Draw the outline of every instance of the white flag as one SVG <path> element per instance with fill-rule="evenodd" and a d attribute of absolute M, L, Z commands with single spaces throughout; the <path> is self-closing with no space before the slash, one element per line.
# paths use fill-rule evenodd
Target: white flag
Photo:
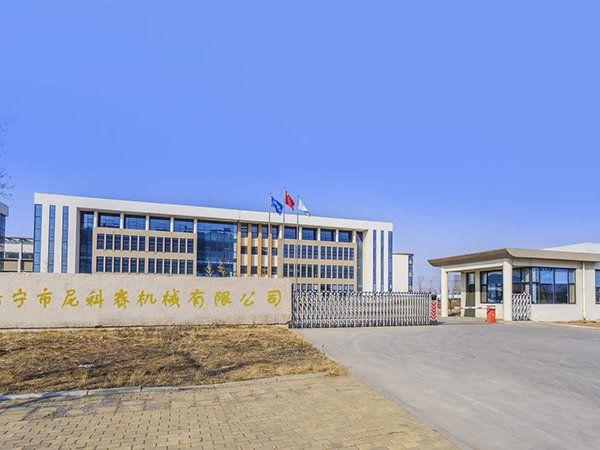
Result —
<path fill-rule="evenodd" d="M 297 208 L 298 210 L 303 212 L 307 215 L 310 216 L 310 212 L 309 211 L 303 203 L 301 199 L 298 196 L 298 204 Z"/>

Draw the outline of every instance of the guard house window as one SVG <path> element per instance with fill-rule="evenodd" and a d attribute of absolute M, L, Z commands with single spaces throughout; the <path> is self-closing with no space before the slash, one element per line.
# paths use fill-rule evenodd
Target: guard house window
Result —
<path fill-rule="evenodd" d="M 174 219 L 174 231 L 177 232 L 183 232 L 192 233 L 193 231 L 193 220 L 178 219 Z"/>
<path fill-rule="evenodd" d="M 142 216 L 126 215 L 125 218 L 125 228 L 128 229 L 145 230 L 146 226 L 146 217 Z"/>
<path fill-rule="evenodd" d="M 296 239 L 297 237 L 297 229 L 294 227 L 290 227 L 286 226 L 284 232 L 284 238 L 287 239 Z"/>
<path fill-rule="evenodd" d="M 481 272 L 481 303 L 493 303 L 497 304 L 503 302 L 503 276 L 502 271 Z"/>
<path fill-rule="evenodd" d="M 302 228 L 302 240 L 316 240 L 317 238 L 317 229 L 313 228 Z"/>
<path fill-rule="evenodd" d="M 351 241 L 351 231 L 343 230 L 339 230 L 338 235 L 338 241 L 341 242 L 350 243 Z"/>
<path fill-rule="evenodd" d="M 116 228 L 120 228 L 120 214 L 112 214 L 100 213 L 98 216 L 98 227 Z"/>
<path fill-rule="evenodd" d="M 170 218 L 150 217 L 150 230 L 157 231 L 170 231 Z"/>
<path fill-rule="evenodd" d="M 325 229 L 321 229 L 320 238 L 321 241 L 332 242 L 334 241 L 335 234 L 334 230 Z"/>
<path fill-rule="evenodd" d="M 531 294 L 533 304 L 576 304 L 575 281 L 575 269 L 535 267 L 531 268 L 522 268 L 513 270 L 513 293 L 520 293 Z"/>

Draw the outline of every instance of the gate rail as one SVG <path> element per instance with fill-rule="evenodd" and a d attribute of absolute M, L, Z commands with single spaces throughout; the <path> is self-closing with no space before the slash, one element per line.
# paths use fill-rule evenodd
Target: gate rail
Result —
<path fill-rule="evenodd" d="M 428 325 L 436 320 L 433 304 L 437 305 L 437 300 L 433 300 L 430 293 L 404 293 L 394 292 L 390 293 L 364 292 L 303 292 L 297 291 L 292 293 L 292 318 L 289 327 L 296 328 L 347 327 L 422 325 Z"/>

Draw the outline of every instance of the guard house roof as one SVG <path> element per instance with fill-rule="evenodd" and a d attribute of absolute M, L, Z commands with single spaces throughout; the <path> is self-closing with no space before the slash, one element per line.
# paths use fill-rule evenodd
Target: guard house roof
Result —
<path fill-rule="evenodd" d="M 565 251 L 548 250 L 513 248 L 503 248 L 499 249 L 440 258 L 430 259 L 429 263 L 435 267 L 439 267 L 482 262 L 501 259 L 540 259 L 568 261 L 593 262 L 600 262 L 600 254 L 596 253 L 589 253 Z"/>

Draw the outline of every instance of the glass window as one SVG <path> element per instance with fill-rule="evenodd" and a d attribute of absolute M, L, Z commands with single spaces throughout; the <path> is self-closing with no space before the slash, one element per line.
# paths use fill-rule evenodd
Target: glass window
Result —
<path fill-rule="evenodd" d="M 194 240 L 192 239 L 187 239 L 187 253 L 191 253 L 190 254 L 194 253 Z"/>
<path fill-rule="evenodd" d="M 137 259 L 138 258 L 131 258 L 130 261 L 130 272 L 132 273 L 136 273 L 138 272 Z"/>
<path fill-rule="evenodd" d="M 215 276 L 227 276 L 232 277 L 237 275 L 236 271 L 237 251 L 237 224 L 233 223 L 207 222 L 197 222 L 197 249 L 196 274 L 200 276 L 205 276 L 206 272 L 206 267 L 210 264 L 215 272 Z M 193 253 L 194 249 L 193 240 L 188 240 L 188 249 L 189 253 Z M 222 265 L 223 271 L 216 270 Z"/>
<path fill-rule="evenodd" d="M 290 258 L 294 258 L 295 256 L 295 245 L 290 245 L 289 248 L 289 256 Z"/>
<path fill-rule="evenodd" d="M 158 274 L 162 274 L 163 272 L 163 260 L 159 258 L 157 259 L 156 260 L 156 273 Z"/>
<path fill-rule="evenodd" d="M 248 236 L 248 225 L 246 224 L 240 224 L 240 233 L 242 238 L 247 238 Z"/>
<path fill-rule="evenodd" d="M 69 228 L 68 224 L 69 208 L 68 206 L 63 206 L 62 232 L 62 244 L 61 267 L 61 273 L 67 273 L 68 251 L 68 232 Z"/>
<path fill-rule="evenodd" d="M 148 258 L 148 272 L 151 273 L 155 273 L 155 260 L 154 258 L 150 258 L 149 260 Z"/>
<path fill-rule="evenodd" d="M 181 274 L 185 274 L 185 270 L 186 268 L 185 263 L 186 261 L 182 259 L 180 260 L 179 261 L 179 273 Z"/>
<path fill-rule="evenodd" d="M 272 266 L 271 269 L 271 275 L 273 276 L 277 276 L 277 268 L 276 266 Z"/>
<path fill-rule="evenodd" d="M 306 245 L 302 245 L 301 248 L 301 258 L 306 259 L 307 253 Z"/>
<path fill-rule="evenodd" d="M 292 227 L 286 226 L 284 232 L 284 238 L 287 239 L 296 239 L 297 237 L 297 229 L 294 227 Z"/>
<path fill-rule="evenodd" d="M 272 247 L 272 256 L 277 256 L 278 252 L 277 254 L 277 247 Z"/>
<path fill-rule="evenodd" d="M 186 251 L 186 239 L 180 239 L 179 244 L 179 253 L 185 253 Z"/>
<path fill-rule="evenodd" d="M 106 257 L 105 260 L 105 272 L 112 272 L 112 257 Z"/>
<path fill-rule="evenodd" d="M 98 216 L 98 227 L 119 228 L 120 226 L 120 214 L 115 214 L 100 213 Z"/>
<path fill-rule="evenodd" d="M 105 249 L 108 250 L 113 250 L 113 235 L 106 235 L 106 240 Z"/>
<path fill-rule="evenodd" d="M 114 236 L 114 250 L 121 250 L 121 235 L 118 235 L 118 234 Z"/>
<path fill-rule="evenodd" d="M 317 240 L 317 229 L 315 228 L 302 228 L 302 240 Z"/>
<path fill-rule="evenodd" d="M 139 251 L 145 251 L 146 236 L 139 236 Z"/>
<path fill-rule="evenodd" d="M 104 258 L 100 256 L 99 255 L 96 259 L 96 272 L 103 272 L 104 270 Z"/>
<path fill-rule="evenodd" d="M 258 247 L 253 246 L 252 248 L 251 246 L 251 254 L 253 255 L 257 255 L 258 253 Z"/>
<path fill-rule="evenodd" d="M 161 237 L 157 237 L 157 252 L 163 252 L 164 245 L 164 239 Z"/>
<path fill-rule="evenodd" d="M 180 232 L 193 233 L 193 220 L 185 219 L 174 219 L 174 231 L 176 232 Z"/>
<path fill-rule="evenodd" d="M 308 259 L 313 259 L 313 246 L 311 245 L 309 245 L 307 251 L 308 249 L 307 255 Z"/>
<path fill-rule="evenodd" d="M 176 259 L 172 259 L 171 264 L 171 273 L 176 274 L 178 273 L 178 260 Z"/>
<path fill-rule="evenodd" d="M 173 253 L 177 253 L 179 248 L 179 239 L 177 238 L 172 238 L 172 251 Z"/>
<path fill-rule="evenodd" d="M 168 253 L 172 252 L 171 251 L 171 238 L 167 237 L 165 238 L 164 239 L 164 251 Z"/>
<path fill-rule="evenodd" d="M 271 231 L 272 239 L 274 240 L 278 239 L 278 232 L 279 228 L 278 225 L 272 225 L 271 227 Z"/>
<path fill-rule="evenodd" d="M 268 247 L 261 247 L 261 255 L 264 256 L 268 256 Z"/>
<path fill-rule="evenodd" d="M 135 236 L 131 236 L 131 251 L 137 251 L 138 249 L 138 237 L 134 235 Z"/>
<path fill-rule="evenodd" d="M 352 232 L 351 231 L 343 230 L 339 230 L 338 233 L 338 242 L 342 242 L 349 243 L 351 242 L 351 236 Z"/>
<path fill-rule="evenodd" d="M 597 305 L 598 304 L 600 304 L 600 270 L 596 270 L 595 273 L 595 291 L 596 295 L 595 296 Z"/>
<path fill-rule="evenodd" d="M 157 231 L 170 231 L 170 222 L 171 222 L 170 218 L 158 217 L 150 217 L 150 230 Z"/>
<path fill-rule="evenodd" d="M 322 241 L 333 242 L 335 237 L 335 230 L 325 229 L 321 229 L 320 236 L 320 240 Z"/>
<path fill-rule="evenodd" d="M 325 259 L 330 260 L 332 259 L 332 248 L 330 247 L 325 248 L 327 249 L 327 258 Z"/>
<path fill-rule="evenodd" d="M 241 266 L 240 267 L 240 274 L 242 275 L 246 275 L 247 273 L 247 266 L 243 265 Z"/>
<path fill-rule="evenodd" d="M 49 210 L 49 225 L 48 248 L 48 263 L 47 265 L 48 273 L 54 273 L 54 257 L 55 239 L 56 209 L 56 205 L 50 205 Z"/>
<path fill-rule="evenodd" d="M 103 250 L 104 248 L 104 241 L 105 235 L 101 233 L 98 233 L 97 236 L 97 249 L 99 250 Z"/>
<path fill-rule="evenodd" d="M 129 272 L 129 258 L 127 257 L 123 257 L 122 260 L 122 272 L 127 273 Z"/>
<path fill-rule="evenodd" d="M 123 235 L 123 250 L 125 251 L 129 251 L 130 247 L 130 236 L 128 235 Z"/>
<path fill-rule="evenodd" d="M 258 238 L 258 225 L 252 225 L 251 228 L 252 238 Z"/>
<path fill-rule="evenodd" d="M 248 252 L 248 247 L 246 245 L 242 245 L 241 247 L 240 245 L 240 252 L 242 255 L 246 255 Z"/>
<path fill-rule="evenodd" d="M 192 260 L 188 260 L 186 264 L 187 265 L 186 269 L 187 274 L 193 275 L 193 262 Z"/>
<path fill-rule="evenodd" d="M 138 261 L 138 272 L 141 273 L 145 273 L 145 259 L 143 258 L 139 258 Z"/>
<path fill-rule="evenodd" d="M 93 212 L 82 212 L 80 216 L 80 236 L 79 259 L 79 272 L 84 273 L 92 273 L 92 256 L 94 216 Z M 35 205 L 35 214 L 34 243 L 34 271 L 38 273 L 40 269 L 39 265 L 40 251 L 39 239 L 41 235 L 41 205 Z"/>
<path fill-rule="evenodd" d="M 326 249 L 325 247 L 321 247 L 321 259 L 326 259 L 325 255 Z"/>
<path fill-rule="evenodd" d="M 116 273 L 120 273 L 121 271 L 121 258 L 119 257 L 114 257 L 113 264 L 114 272 Z"/>
<path fill-rule="evenodd" d="M 150 236 L 149 239 L 149 251 L 151 252 L 155 252 L 156 250 L 156 239 L 154 236 Z"/>
<path fill-rule="evenodd" d="M 338 259 L 337 256 L 337 249 L 338 248 L 334 247 L 332 249 L 332 258 L 333 260 L 337 260 Z"/>
<path fill-rule="evenodd" d="M 492 303 L 499 304 L 503 302 L 503 275 L 501 270 L 499 271 L 481 272 L 481 303 Z"/>
<path fill-rule="evenodd" d="M 146 228 L 146 217 L 143 216 L 125 215 L 125 229 L 145 230 Z"/>

